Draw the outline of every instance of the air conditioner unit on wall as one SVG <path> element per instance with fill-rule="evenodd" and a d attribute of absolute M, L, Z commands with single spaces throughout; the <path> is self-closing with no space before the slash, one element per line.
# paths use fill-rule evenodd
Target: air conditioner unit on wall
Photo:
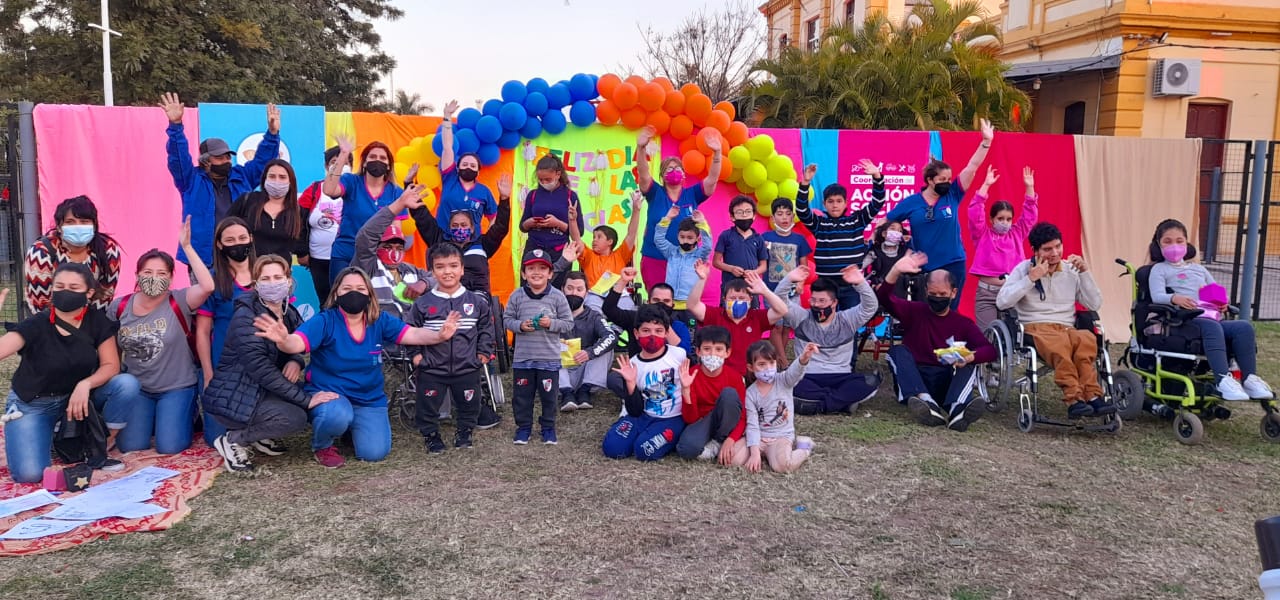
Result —
<path fill-rule="evenodd" d="M 1152 95 L 1156 97 L 1169 96 L 1193 96 L 1199 94 L 1201 59 L 1158 59 L 1155 63 Z"/>

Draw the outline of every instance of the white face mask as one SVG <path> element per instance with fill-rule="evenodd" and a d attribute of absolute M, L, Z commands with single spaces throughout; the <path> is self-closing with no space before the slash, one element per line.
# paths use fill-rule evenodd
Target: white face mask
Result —
<path fill-rule="evenodd" d="M 755 374 L 758 380 L 764 383 L 773 383 L 777 376 L 777 370 L 776 365 L 763 369 L 757 370 Z"/>
<path fill-rule="evenodd" d="M 722 368 L 725 362 L 724 358 L 717 355 L 709 354 L 699 356 L 702 365 L 706 367 L 707 370 L 712 371 L 717 371 Z"/>

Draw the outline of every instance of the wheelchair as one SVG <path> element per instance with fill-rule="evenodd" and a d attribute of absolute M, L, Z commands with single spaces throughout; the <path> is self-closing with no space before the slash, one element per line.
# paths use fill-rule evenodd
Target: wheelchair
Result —
<path fill-rule="evenodd" d="M 1133 277 L 1133 299 L 1131 321 L 1131 341 L 1120 362 L 1130 370 L 1117 372 L 1131 378 L 1135 396 L 1140 400 L 1146 395 L 1148 411 L 1161 416 L 1172 415 L 1175 438 L 1183 444 L 1193 445 L 1204 441 L 1204 422 L 1229 419 L 1231 413 L 1218 393 L 1198 331 L 1190 321 L 1204 312 L 1153 302 L 1149 287 L 1150 266 L 1136 267 L 1122 258 L 1115 261 L 1126 270 L 1121 276 Z M 1280 407 L 1274 399 L 1258 400 L 1265 412 L 1260 421 L 1260 434 L 1266 441 L 1280 444 Z M 1238 314 L 1238 307 L 1229 307 L 1230 315 Z"/>
<path fill-rule="evenodd" d="M 1040 410 L 1039 377 L 1052 372 L 1052 367 L 1042 363 L 1031 335 L 1026 332 L 1013 310 L 999 312 L 999 318 L 988 326 L 984 334 L 997 351 L 997 360 L 988 366 L 987 375 L 994 374 L 998 383 L 991 387 L 982 377 L 982 387 L 986 388 L 987 410 L 1000 413 L 1016 393 L 1019 404 L 1018 429 L 1026 434 L 1039 425 L 1089 432 L 1118 433 L 1124 420 L 1135 418 L 1142 409 L 1142 398 L 1124 394 L 1126 388 L 1114 378 L 1104 332 L 1095 311 L 1079 311 L 1076 315 L 1076 328 L 1091 331 L 1097 336 L 1098 353 L 1095 359 L 1095 367 L 1105 400 L 1114 403 L 1117 412 L 1096 418 L 1078 419 L 1065 421 L 1045 416 Z"/>
<path fill-rule="evenodd" d="M 857 354 L 871 353 L 873 361 L 879 361 L 882 355 L 886 355 L 891 348 L 902 341 L 902 325 L 885 310 L 881 308 L 874 317 L 857 332 Z M 900 274 L 899 288 L 903 293 L 902 297 L 908 301 L 913 301 L 916 296 L 924 296 L 925 283 L 927 279 L 927 273 L 918 273 L 914 274 Z M 868 341 L 872 344 L 870 349 L 866 348 Z"/>

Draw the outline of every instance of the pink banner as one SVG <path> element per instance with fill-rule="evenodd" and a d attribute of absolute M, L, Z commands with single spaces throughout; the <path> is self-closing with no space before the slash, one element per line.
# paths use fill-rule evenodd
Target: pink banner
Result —
<path fill-rule="evenodd" d="M 840 131 L 837 181 L 848 188 L 851 210 L 861 209 L 872 200 L 872 179 L 864 173 L 860 160 L 865 158 L 880 166 L 885 179 L 887 199 L 885 211 L 893 208 L 898 202 L 920 190 L 923 167 L 928 162 L 929 132 L 862 131 Z"/>
<path fill-rule="evenodd" d="M 34 109 L 34 121 L 37 142 L 39 194 L 42 217 L 41 232 L 52 228 L 54 210 L 61 201 L 79 195 L 86 195 L 97 205 L 101 231 L 112 235 L 122 246 L 123 254 L 117 295 L 121 296 L 135 290 L 135 259 L 153 247 L 172 254 L 177 250 L 181 222 L 181 200 L 166 166 L 167 119 L 160 108 L 53 105 L 41 104 Z M 184 125 L 192 156 L 198 156 L 199 129 L 196 109 L 186 109 Z M 185 266 L 179 263 L 174 278 L 176 288 L 185 287 L 188 277 Z"/>

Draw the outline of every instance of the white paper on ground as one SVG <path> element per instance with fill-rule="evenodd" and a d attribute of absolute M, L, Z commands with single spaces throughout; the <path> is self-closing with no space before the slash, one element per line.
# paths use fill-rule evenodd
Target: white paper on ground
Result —
<path fill-rule="evenodd" d="M 41 516 L 53 519 L 91 521 L 113 517 L 120 517 L 132 519 L 150 516 L 168 511 L 168 509 L 151 504 L 138 502 L 120 502 L 116 503 L 96 503 L 88 505 L 64 505 Z"/>
<path fill-rule="evenodd" d="M 57 498 L 45 490 L 41 489 L 26 495 L 6 500 L 0 501 L 0 518 L 5 518 L 19 513 L 46 505 L 57 501 Z"/>
<path fill-rule="evenodd" d="M 78 521 L 45 519 L 37 517 L 23 521 L 8 531 L 0 535 L 1 539 L 34 539 L 64 533 L 93 521 Z"/>

